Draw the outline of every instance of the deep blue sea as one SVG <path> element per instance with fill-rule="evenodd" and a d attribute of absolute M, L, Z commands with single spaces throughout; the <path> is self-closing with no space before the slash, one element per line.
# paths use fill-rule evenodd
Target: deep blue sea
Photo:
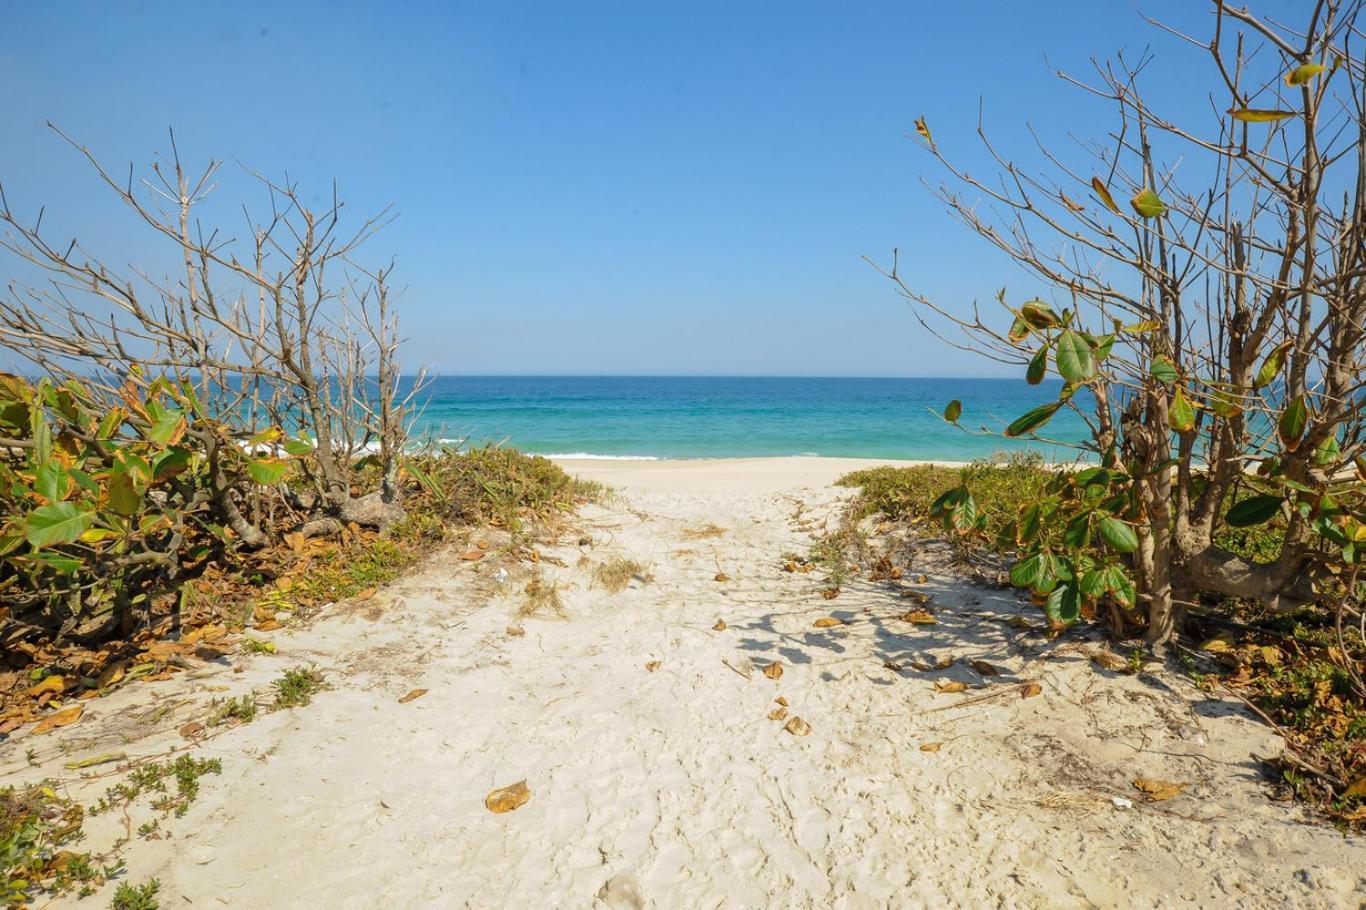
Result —
<path fill-rule="evenodd" d="M 434 439 L 505 443 L 536 454 L 629 458 L 697 458 L 803 455 L 949 460 L 969 460 L 1009 449 L 1032 447 L 1052 460 L 1071 459 L 1071 450 L 966 432 L 949 425 L 939 416 L 948 400 L 959 398 L 964 407 L 960 425 L 976 431 L 983 426 L 998 432 L 1011 420 L 1034 406 L 1056 399 L 1060 384 L 1054 380 L 1033 388 L 1020 379 L 628 377 L 451 377 L 435 378 L 417 432 Z M 1071 442 L 1083 437 L 1085 427 L 1077 416 L 1064 409 L 1042 431 L 1053 438 Z"/>

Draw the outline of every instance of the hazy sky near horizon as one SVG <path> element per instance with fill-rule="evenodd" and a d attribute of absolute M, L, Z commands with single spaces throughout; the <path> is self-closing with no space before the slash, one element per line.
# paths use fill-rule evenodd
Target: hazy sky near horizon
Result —
<path fill-rule="evenodd" d="M 263 201 L 232 160 L 276 176 L 286 172 L 321 201 L 336 178 L 354 216 L 392 203 L 400 218 L 367 247 L 374 263 L 397 257 L 408 363 L 425 362 L 446 373 L 576 373 L 772 375 L 1003 375 L 1003 368 L 951 349 L 923 331 L 888 283 L 860 258 L 886 259 L 899 246 L 902 273 L 914 286 L 953 309 L 990 299 L 1000 285 L 1022 299 L 1044 290 L 946 214 L 919 180 L 939 180 L 933 161 L 907 137 L 916 116 L 925 114 L 941 148 L 957 150 L 972 171 L 988 171 L 973 135 L 981 97 L 989 126 L 1008 151 L 1030 154 L 1026 121 L 1059 146 L 1072 134 L 1100 138 L 1112 122 L 1105 107 L 1059 81 L 1052 70 L 1085 71 L 1090 57 L 1153 46 L 1152 90 L 1185 111 L 1208 111 L 1209 63 L 1146 25 L 1129 2 L 916 2 L 462 3 L 172 3 L 112 1 L 7 5 L 0 43 L 1 178 L 13 207 L 33 213 L 42 205 L 55 237 L 74 236 L 110 260 L 163 269 L 166 250 L 108 199 L 78 155 L 42 125 L 51 119 L 119 171 L 165 150 L 171 126 L 186 160 L 229 159 L 214 201 L 235 231 L 234 207 Z M 1205 3 L 1152 0 L 1142 10 L 1203 36 L 1210 20 Z M 11 277 L 13 263 L 0 253 L 0 277 Z"/>

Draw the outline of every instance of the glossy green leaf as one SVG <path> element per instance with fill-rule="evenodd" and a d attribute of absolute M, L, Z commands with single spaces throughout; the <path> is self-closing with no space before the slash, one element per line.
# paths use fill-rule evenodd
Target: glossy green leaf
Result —
<path fill-rule="evenodd" d="M 1185 432 L 1190 430 L 1194 427 L 1196 419 L 1195 408 L 1186 396 L 1182 387 L 1178 386 L 1168 407 L 1168 424 L 1175 430 L 1179 432 Z"/>
<path fill-rule="evenodd" d="M 1165 357 L 1159 357 L 1154 359 L 1150 367 L 1150 374 L 1161 383 L 1168 384 L 1176 382 L 1178 378 L 1178 372 L 1171 360 Z"/>
<path fill-rule="evenodd" d="M 1234 527 L 1248 527 L 1263 523 L 1280 514 L 1283 498 L 1275 495 L 1261 494 L 1242 500 L 1230 508 L 1225 519 L 1227 524 Z"/>
<path fill-rule="evenodd" d="M 1043 381 L 1047 371 L 1047 347 L 1042 347 L 1030 360 L 1027 368 L 1026 379 L 1028 384 L 1037 385 Z"/>
<path fill-rule="evenodd" d="M 264 485 L 273 485 L 283 480 L 287 474 L 290 466 L 288 461 L 276 458 L 258 458 L 248 463 L 247 467 L 248 473 L 255 482 Z"/>
<path fill-rule="evenodd" d="M 1330 435 L 1316 448 L 1314 459 L 1316 464 L 1320 466 L 1330 466 L 1335 464 L 1341 457 L 1340 445 L 1335 435 Z"/>
<path fill-rule="evenodd" d="M 25 516 L 23 524 L 25 536 L 29 543 L 38 548 L 75 541 L 94 523 L 94 513 L 71 502 L 59 502 L 38 507 Z"/>
<path fill-rule="evenodd" d="M 1133 526 L 1114 516 L 1108 515 L 1101 519 L 1098 528 L 1100 536 L 1109 547 L 1121 553 L 1131 553 L 1138 549 L 1138 538 Z"/>
<path fill-rule="evenodd" d="M 1055 354 L 1055 364 L 1060 375 L 1067 381 L 1073 383 L 1084 383 L 1095 377 L 1097 368 L 1094 353 L 1091 347 L 1083 337 L 1069 328 L 1058 337 Z"/>
<path fill-rule="evenodd" d="M 1308 420 L 1308 410 L 1303 395 L 1299 395 L 1290 401 L 1286 406 L 1277 422 L 1278 435 L 1284 444 L 1290 445 L 1298 441 L 1303 434 Z"/>
<path fill-rule="evenodd" d="M 1047 423 L 1062 406 L 1063 402 L 1054 402 L 1034 408 L 1017 419 L 1006 428 L 1005 435 L 1009 437 L 1016 437 L 1033 432 Z"/>
<path fill-rule="evenodd" d="M 1254 381 L 1254 387 L 1259 389 L 1271 383 L 1279 374 L 1284 364 L 1286 354 L 1289 349 L 1289 344 L 1285 343 L 1273 349 L 1259 369 Z"/>

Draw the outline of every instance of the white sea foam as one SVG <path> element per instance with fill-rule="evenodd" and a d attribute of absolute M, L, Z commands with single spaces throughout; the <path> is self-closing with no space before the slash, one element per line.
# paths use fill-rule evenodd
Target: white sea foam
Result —
<path fill-rule="evenodd" d="M 572 453 L 550 453 L 542 457 L 557 459 L 604 460 L 637 461 L 655 461 L 662 460 L 657 456 L 618 455 L 598 454 L 583 452 L 576 452 Z"/>

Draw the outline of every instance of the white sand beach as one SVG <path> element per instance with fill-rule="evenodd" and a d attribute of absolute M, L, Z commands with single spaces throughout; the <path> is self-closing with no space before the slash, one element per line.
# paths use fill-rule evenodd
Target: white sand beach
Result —
<path fill-rule="evenodd" d="M 83 722 L 39 739 L 17 739 L 0 752 L 4 777 L 58 777 L 72 794 L 90 801 L 113 781 L 64 769 L 66 761 L 116 749 L 138 757 L 188 745 L 178 728 L 205 715 L 210 701 L 264 688 L 288 666 L 315 664 L 333 685 L 306 707 L 264 715 L 192 749 L 223 761 L 184 818 L 166 820 L 157 839 L 133 838 L 125 851 L 130 879 L 160 878 L 163 908 L 414 908 L 1349 907 L 1366 901 L 1366 843 L 1309 823 L 1302 807 L 1269 801 L 1255 757 L 1279 753 L 1278 737 L 1235 702 L 1212 700 L 1168 671 L 1126 677 L 1095 668 L 1086 655 L 1100 643 L 1077 636 L 1054 644 L 1036 631 L 1040 615 L 1012 591 L 976 586 L 947 571 L 942 551 L 927 543 L 913 552 L 908 580 L 926 571 L 923 584 L 852 582 L 830 601 L 818 576 L 783 571 L 785 552 L 804 552 L 850 491 L 830 484 L 856 460 L 796 458 L 668 462 L 566 462 L 568 470 L 609 483 L 619 492 L 609 506 L 594 506 L 533 565 L 463 561 L 444 550 L 415 574 L 361 602 L 334 604 L 304 628 L 270 633 L 278 654 L 240 655 L 89 702 Z M 591 567 L 618 554 L 640 561 L 649 572 L 615 595 L 591 583 Z M 564 615 L 516 618 L 533 569 L 556 583 Z M 483 803 L 490 790 L 525 780 L 531 798 L 510 814 L 492 814 Z M 87 821 L 91 848 L 140 824 L 112 814 Z M 1147 804 L 1131 782 L 1140 776 L 1185 784 L 1178 797 Z M 898 621 L 912 603 L 904 589 L 931 595 L 937 625 Z M 89 901 L 52 906 L 107 906 L 109 888 Z M 793 716 L 810 725 L 806 736 L 784 729 Z M 987 661 L 1003 673 L 983 676 L 970 662 Z M 936 683 L 964 682 L 964 691 L 937 692 Z M 428 693 L 405 704 L 398 700 L 416 687 Z"/>

